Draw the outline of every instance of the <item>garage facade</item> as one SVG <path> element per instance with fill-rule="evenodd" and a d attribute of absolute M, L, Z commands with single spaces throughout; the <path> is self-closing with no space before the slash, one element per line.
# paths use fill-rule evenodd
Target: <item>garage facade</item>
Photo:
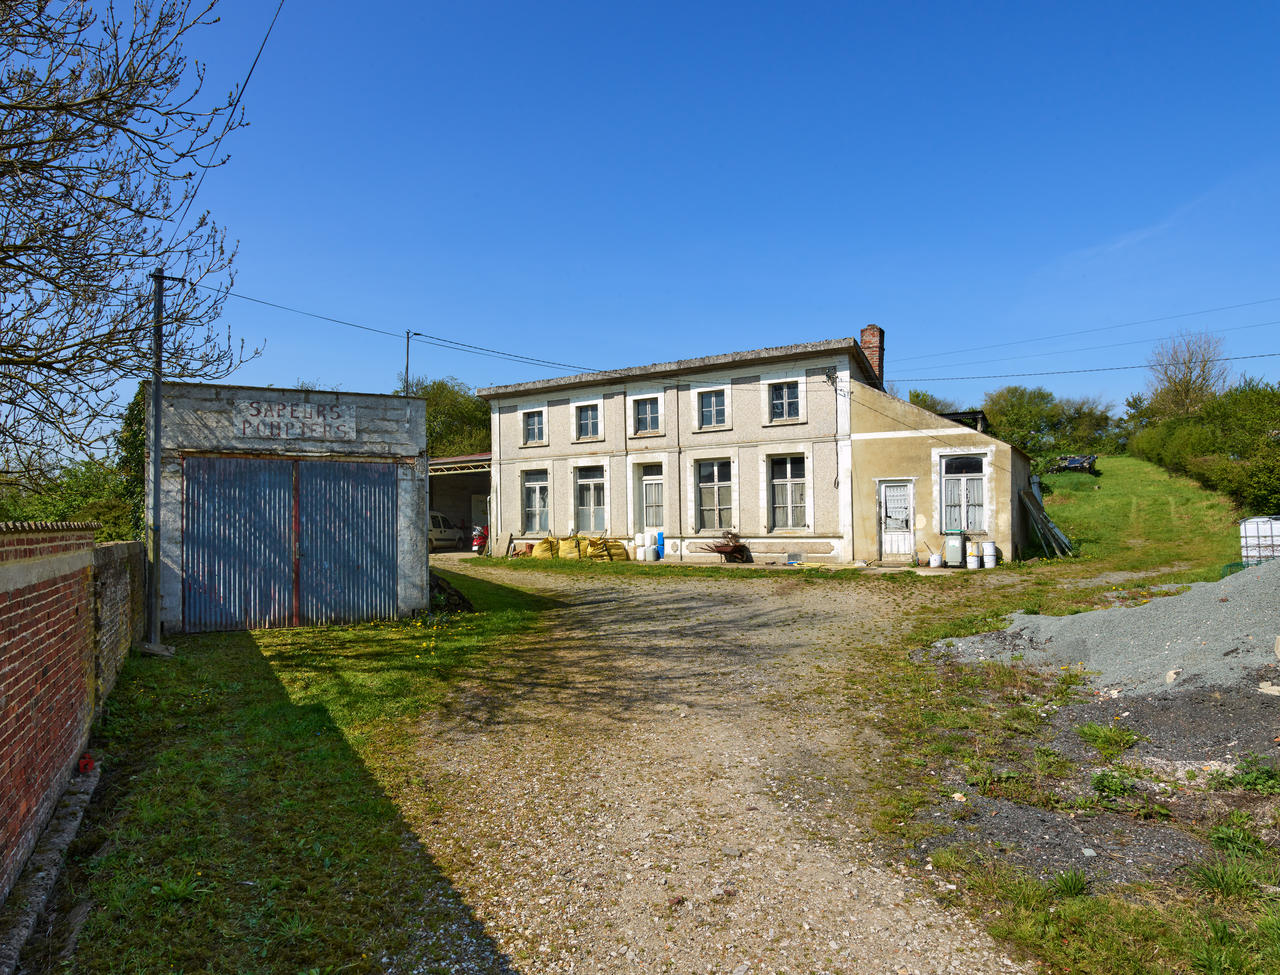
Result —
<path fill-rule="evenodd" d="M 392 618 L 427 607 L 425 415 L 422 401 L 403 397 L 301 390 L 167 383 L 162 386 L 161 571 L 161 620 L 164 630 L 189 632 L 316 624 Z"/>

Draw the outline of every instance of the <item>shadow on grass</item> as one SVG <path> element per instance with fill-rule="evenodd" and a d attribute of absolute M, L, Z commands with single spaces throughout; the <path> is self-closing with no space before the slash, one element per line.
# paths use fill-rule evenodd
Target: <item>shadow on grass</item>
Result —
<path fill-rule="evenodd" d="M 174 659 L 131 658 L 109 703 L 108 716 L 92 744 L 104 767 L 103 781 L 70 857 L 49 935 L 32 946 L 23 961 L 27 972 L 78 971 L 375 972 L 458 972 L 514 975 L 515 970 L 412 832 L 323 705 L 295 701 L 260 649 L 257 633 L 224 633 L 182 638 Z"/>

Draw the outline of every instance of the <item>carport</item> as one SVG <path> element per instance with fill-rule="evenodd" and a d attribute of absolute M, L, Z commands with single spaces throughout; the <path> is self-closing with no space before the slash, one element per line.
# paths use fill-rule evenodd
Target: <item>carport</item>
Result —
<path fill-rule="evenodd" d="M 444 514 L 454 525 L 462 528 L 464 540 L 469 539 L 474 526 L 489 524 L 488 503 L 491 479 L 491 454 L 487 452 L 474 454 L 430 459 L 429 464 L 429 499 L 430 510 Z"/>

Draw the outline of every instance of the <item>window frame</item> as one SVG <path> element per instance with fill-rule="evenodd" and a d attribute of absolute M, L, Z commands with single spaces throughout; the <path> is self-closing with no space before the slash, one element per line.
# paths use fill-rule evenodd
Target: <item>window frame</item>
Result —
<path fill-rule="evenodd" d="M 637 465 L 638 483 L 639 488 L 637 510 L 638 519 L 637 531 L 665 530 L 666 495 L 665 486 L 665 465 L 661 463 Z M 659 499 L 656 505 L 649 504 L 646 494 L 646 488 L 657 485 L 659 493 Z M 650 524 L 649 511 L 651 507 L 657 507 L 659 516 L 656 524 Z M 657 468 L 657 473 L 646 473 L 646 468 Z"/>
<path fill-rule="evenodd" d="M 696 431 L 725 430 L 731 428 L 730 417 L 731 385 L 727 383 L 722 385 L 705 387 L 691 391 L 693 400 L 694 416 L 696 420 L 695 427 Z M 724 415 L 718 423 L 713 420 L 717 409 L 713 404 L 712 411 L 713 423 L 703 423 L 703 397 L 718 395 L 723 399 L 718 410 Z"/>
<path fill-rule="evenodd" d="M 520 472 L 520 497 L 522 534 L 550 533 L 550 470 L 543 468 L 525 470 Z M 530 506 L 528 492 L 531 487 L 535 490 L 535 496 L 540 496 L 542 504 Z M 540 511 L 541 515 L 536 521 L 545 522 L 545 527 L 530 527 L 530 514 L 537 515 Z M 541 475 L 541 480 L 530 480 L 530 475 L 536 476 Z"/>
<path fill-rule="evenodd" d="M 810 499 L 810 478 L 812 465 L 808 453 L 791 452 L 780 454 L 772 454 L 765 457 L 766 509 L 769 531 L 786 533 L 807 532 L 811 530 Z M 788 524 L 779 524 L 777 516 L 778 505 L 775 496 L 775 485 L 787 485 L 787 502 L 783 507 L 788 511 Z M 773 469 L 776 461 L 787 461 L 787 477 L 776 478 Z M 803 466 L 803 474 L 795 477 L 793 464 L 799 460 Z M 795 516 L 798 508 L 804 521 L 800 524 L 791 523 Z M 795 500 L 795 491 L 798 487 L 802 499 L 798 505 Z"/>
<path fill-rule="evenodd" d="M 762 427 L 775 427 L 808 423 L 807 398 L 810 369 L 788 368 L 764 373 L 760 376 L 759 387 L 760 422 Z M 777 387 L 784 386 L 795 383 L 796 391 L 796 415 L 773 419 L 772 410 L 773 391 Z"/>
<path fill-rule="evenodd" d="M 539 407 L 520 411 L 521 446 L 543 446 L 547 444 L 546 427 L 546 414 L 543 408 Z M 528 427 L 530 420 L 536 416 L 541 437 L 530 439 Z"/>
<path fill-rule="evenodd" d="M 602 401 L 598 400 L 573 404 L 574 442 L 595 441 L 603 439 L 601 432 L 603 417 Z M 594 424 L 595 433 L 582 434 L 582 417 L 585 410 L 595 410 Z"/>
<path fill-rule="evenodd" d="M 630 399 L 631 409 L 631 436 L 654 436 L 662 433 L 662 420 L 661 397 L 655 394 L 638 396 Z M 640 410 L 643 405 L 649 405 L 653 407 L 650 415 L 646 417 L 646 422 L 651 422 L 653 426 L 648 426 L 644 430 L 640 430 Z"/>
<path fill-rule="evenodd" d="M 707 457 L 691 459 L 693 484 L 692 500 L 695 517 L 694 526 L 695 532 L 720 532 L 734 529 L 737 520 L 735 508 L 736 490 L 736 462 L 730 457 Z M 703 505 L 703 485 L 711 486 L 715 492 L 715 504 L 709 509 Z M 709 464 L 715 477 L 706 483 L 702 479 L 702 467 Z M 708 525 L 703 514 L 707 509 L 715 512 L 714 524 Z M 721 503 L 720 491 L 728 489 L 728 504 Z M 723 481 L 718 477 L 725 467 L 729 473 Z M 723 523 L 720 514 L 727 510 L 727 523 Z"/>
<path fill-rule="evenodd" d="M 932 453 L 933 464 L 932 475 L 935 503 L 933 507 L 933 528 L 936 533 L 961 532 L 967 535 L 981 535 L 990 533 L 995 522 L 996 500 L 992 487 L 995 447 L 933 449 Z M 960 527 L 947 529 L 948 483 L 960 482 Z M 946 461 L 970 457 L 981 461 L 981 473 L 945 474 Z M 980 510 L 981 525 L 974 526 L 970 516 L 976 505 L 970 503 L 970 491 L 976 482 L 982 495 Z"/>
<path fill-rule="evenodd" d="M 519 425 L 519 448 L 532 447 L 548 446 L 549 411 L 545 402 L 516 408 Z M 526 417 L 534 413 L 541 413 L 541 427 L 543 436 L 541 440 L 534 441 L 526 439 Z"/>
<path fill-rule="evenodd" d="M 768 418 L 767 422 L 771 424 L 781 424 L 798 422 L 801 418 L 801 412 L 800 381 L 793 379 L 767 383 Z M 794 397 L 789 399 L 784 396 L 782 402 L 784 414 L 780 416 L 774 416 L 774 396 L 775 390 L 785 390 L 794 386 Z M 794 415 L 790 413 L 790 408 L 794 408 Z"/>
<path fill-rule="evenodd" d="M 601 461 L 574 464 L 572 472 L 573 476 L 573 523 L 575 532 L 582 534 L 607 533 L 609 520 L 608 513 L 609 500 L 608 491 L 608 465 Z M 579 505 L 579 495 L 580 487 L 585 484 L 599 487 L 599 504 L 588 505 L 587 511 L 599 512 L 600 526 L 584 527 L 580 522 L 580 513 L 583 507 Z M 582 471 L 600 469 L 600 477 L 583 478 Z"/>

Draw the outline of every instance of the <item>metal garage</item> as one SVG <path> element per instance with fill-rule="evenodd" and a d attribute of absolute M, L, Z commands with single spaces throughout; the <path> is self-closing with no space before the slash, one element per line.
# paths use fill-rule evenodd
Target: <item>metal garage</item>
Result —
<path fill-rule="evenodd" d="M 203 631 L 305 625 L 393 618 L 427 607 L 427 471 L 423 401 L 399 396 L 165 382 L 162 386 L 160 561 L 160 617 L 164 630 Z"/>
<path fill-rule="evenodd" d="M 186 632 L 314 624 L 394 617 L 396 605 L 396 479 L 394 466 L 387 463 L 193 456 L 184 459 L 183 580 L 183 619 Z"/>

